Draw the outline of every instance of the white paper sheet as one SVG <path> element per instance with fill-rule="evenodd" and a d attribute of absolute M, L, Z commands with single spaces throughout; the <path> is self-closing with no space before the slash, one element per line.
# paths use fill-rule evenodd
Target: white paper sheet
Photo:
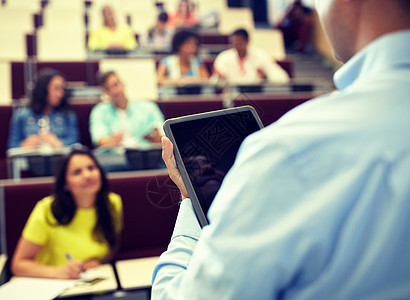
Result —
<path fill-rule="evenodd" d="M 69 280 L 53 279 L 35 278 L 20 277 L 18 278 L 14 278 L 8 282 L 0 286 L 0 299 L 3 300 L 51 300 L 55 298 L 59 295 L 65 290 L 74 286 L 78 283 L 78 280 Z"/>

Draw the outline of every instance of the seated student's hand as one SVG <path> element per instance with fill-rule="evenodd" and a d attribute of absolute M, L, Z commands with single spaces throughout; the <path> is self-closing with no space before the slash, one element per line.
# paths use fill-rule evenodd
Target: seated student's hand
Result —
<path fill-rule="evenodd" d="M 56 135 L 46 130 L 41 130 L 39 135 L 40 135 L 42 141 L 47 144 L 54 148 L 59 148 L 64 146 L 64 144 L 60 141 Z"/>
<path fill-rule="evenodd" d="M 161 143 L 161 135 L 158 129 L 159 128 L 154 128 L 151 133 L 145 136 L 144 135 L 144 140 L 145 139 L 153 143 Z"/>
<path fill-rule="evenodd" d="M 63 279 L 76 279 L 80 278 L 80 273 L 84 271 L 84 263 L 81 261 L 74 259 L 70 259 L 66 264 L 61 266 L 57 267 L 56 272 L 54 277 L 56 278 Z"/>
<path fill-rule="evenodd" d="M 117 147 L 121 145 L 123 140 L 123 133 L 120 132 L 114 133 L 110 136 L 99 139 L 98 146 L 110 148 L 113 147 Z"/>
<path fill-rule="evenodd" d="M 94 268 L 100 265 L 102 263 L 97 259 L 94 258 L 90 259 L 84 262 L 83 269 L 84 267 L 84 271 L 86 271 L 90 269 Z"/>
<path fill-rule="evenodd" d="M 166 137 L 162 137 L 161 142 L 162 140 L 162 157 L 167 167 L 169 175 L 173 182 L 176 184 L 180 191 L 181 195 L 183 199 L 188 198 L 189 198 L 189 196 L 184 183 L 181 176 L 176 164 L 175 158 L 173 152 L 173 145 L 170 140 Z"/>
<path fill-rule="evenodd" d="M 21 142 L 21 147 L 26 148 L 36 148 L 40 146 L 42 142 L 42 140 L 40 136 L 38 135 L 31 135 L 26 138 L 26 139 Z"/>
<path fill-rule="evenodd" d="M 111 136 L 111 142 L 113 146 L 120 146 L 122 144 L 123 138 L 123 133 L 119 132 L 115 133 L 114 132 Z"/>
<path fill-rule="evenodd" d="M 267 77 L 264 71 L 260 68 L 258 68 L 257 71 L 258 78 L 263 79 L 261 80 L 266 80 L 267 78 Z"/>
<path fill-rule="evenodd" d="M 111 44 L 106 48 L 109 49 L 124 49 L 124 45 L 118 43 L 116 44 L 117 43 L 113 43 Z"/>

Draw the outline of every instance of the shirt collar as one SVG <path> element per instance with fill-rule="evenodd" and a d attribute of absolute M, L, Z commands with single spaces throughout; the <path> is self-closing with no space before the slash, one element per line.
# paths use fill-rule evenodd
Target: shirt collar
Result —
<path fill-rule="evenodd" d="M 410 30 L 402 30 L 384 35 L 369 44 L 355 55 L 343 66 L 335 73 L 334 78 L 335 85 L 339 90 L 343 90 L 354 82 L 360 77 L 382 72 L 389 69 L 403 65 L 410 65 Z"/>

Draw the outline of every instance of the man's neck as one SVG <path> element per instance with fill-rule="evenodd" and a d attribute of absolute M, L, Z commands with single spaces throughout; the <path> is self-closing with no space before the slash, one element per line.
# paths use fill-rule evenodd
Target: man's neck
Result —
<path fill-rule="evenodd" d="M 243 51 L 237 51 L 239 58 L 245 58 L 247 54 L 247 51 L 245 50 Z"/>
<path fill-rule="evenodd" d="M 114 103 L 117 109 L 121 109 L 125 110 L 127 107 L 127 105 L 128 101 L 126 97 L 120 99 L 118 100 L 114 102 L 116 103 Z"/>
<path fill-rule="evenodd" d="M 362 11 L 362 20 L 358 27 L 355 53 L 356 53 L 373 41 L 386 34 L 401 30 L 406 30 L 410 29 L 410 20 L 406 11 L 400 11 L 401 6 L 393 1 L 388 3 L 390 5 L 384 5 L 382 10 L 375 10 L 371 7 L 379 4 L 371 2 L 372 3 L 365 2 Z M 386 20 L 382 21 L 384 17 L 389 15 L 393 15 L 397 17 Z"/>
<path fill-rule="evenodd" d="M 185 65 L 189 65 L 190 63 L 190 56 L 182 55 L 180 55 L 179 58 L 180 63 Z"/>

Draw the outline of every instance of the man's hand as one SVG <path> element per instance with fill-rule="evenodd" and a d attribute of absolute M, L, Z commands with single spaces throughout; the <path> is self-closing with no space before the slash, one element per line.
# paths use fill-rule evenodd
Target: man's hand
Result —
<path fill-rule="evenodd" d="M 123 137 L 123 133 L 119 132 L 115 133 L 114 132 L 111 136 L 107 137 L 101 138 L 98 143 L 98 146 L 110 148 L 113 147 L 117 147 L 121 145 L 122 143 Z"/>
<path fill-rule="evenodd" d="M 170 140 L 166 137 L 162 137 L 161 142 L 162 140 L 162 157 L 167 167 L 169 175 L 173 182 L 176 184 L 180 191 L 181 195 L 183 199 L 188 198 L 189 198 L 189 196 L 184 183 L 181 176 L 176 164 L 175 158 L 173 152 L 173 145 Z"/>
<path fill-rule="evenodd" d="M 161 143 L 161 136 L 159 131 L 158 128 L 154 128 L 151 133 L 145 136 L 144 135 L 144 140 L 145 139 L 153 143 Z"/>

